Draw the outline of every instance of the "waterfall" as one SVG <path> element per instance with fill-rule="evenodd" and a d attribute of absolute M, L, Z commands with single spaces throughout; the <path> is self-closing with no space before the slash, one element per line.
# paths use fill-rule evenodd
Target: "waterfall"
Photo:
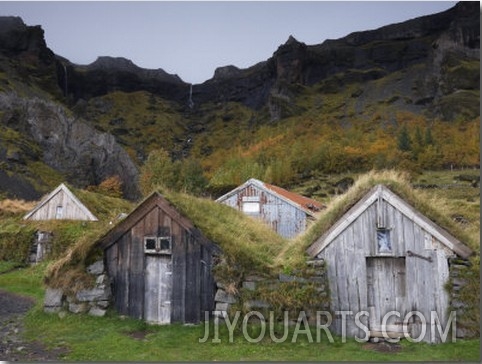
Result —
<path fill-rule="evenodd" d="M 192 99 L 192 93 L 193 87 L 191 83 L 190 88 L 189 97 L 188 104 L 189 108 L 192 108 L 194 105 L 194 103 Z"/>

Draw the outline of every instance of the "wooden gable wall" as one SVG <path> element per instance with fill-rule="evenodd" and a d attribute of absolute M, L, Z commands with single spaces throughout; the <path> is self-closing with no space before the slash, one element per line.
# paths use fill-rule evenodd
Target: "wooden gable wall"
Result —
<path fill-rule="evenodd" d="M 455 254 L 444 246 L 432 235 L 385 200 L 374 202 L 316 256 L 326 260 L 333 311 L 352 311 L 354 314 L 361 311 L 369 311 L 370 294 L 379 289 L 388 299 L 395 294 L 401 295 L 393 300 L 395 306 L 387 309 L 400 311 L 402 318 L 410 311 L 419 311 L 429 320 L 431 311 L 436 311 L 441 321 L 445 322 L 448 299 L 444 286 L 448 279 L 448 257 Z M 380 221 L 390 230 L 392 253 L 379 253 L 377 245 L 377 225 Z M 380 264 L 395 262 L 403 263 L 404 267 L 403 271 L 395 266 L 386 268 L 392 276 L 373 282 L 370 269 L 376 260 Z M 347 335 L 352 336 L 364 337 L 364 333 L 355 325 L 353 319 L 347 321 Z M 394 292 L 392 279 L 401 279 L 401 293 Z M 424 341 L 438 341 L 430 336 L 430 328 L 428 326 Z M 337 333 L 341 333 L 341 322 L 339 318 L 334 321 Z M 387 312 L 371 312 L 371 317 L 378 318 Z"/>
<path fill-rule="evenodd" d="M 29 218 L 31 220 L 55 220 L 56 218 L 57 207 L 62 205 L 62 215 L 61 219 L 72 220 L 92 220 L 85 212 L 78 203 L 71 198 L 63 189 L 61 189 L 37 210 L 32 213 Z"/>
<path fill-rule="evenodd" d="M 127 231 L 119 237 L 105 249 L 105 261 L 112 284 L 115 307 L 119 313 L 140 319 L 146 318 L 146 291 L 145 282 L 146 256 L 144 249 L 144 236 L 160 236 L 168 229 L 172 237 L 172 253 L 170 262 L 172 271 L 171 322 L 185 322 L 196 323 L 204 319 L 204 311 L 213 311 L 214 304 L 215 285 L 211 270 L 212 260 L 212 252 L 206 245 L 201 243 L 197 235 L 192 230 L 188 229 L 175 217 L 174 218 L 159 206 L 155 205 Z"/>

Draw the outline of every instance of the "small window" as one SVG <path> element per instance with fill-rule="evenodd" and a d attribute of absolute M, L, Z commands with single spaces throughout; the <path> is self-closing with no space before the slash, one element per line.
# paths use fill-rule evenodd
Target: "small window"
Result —
<path fill-rule="evenodd" d="M 157 239 L 154 237 L 145 237 L 144 239 L 145 247 L 145 251 L 148 252 L 156 252 L 156 245 Z"/>
<path fill-rule="evenodd" d="M 390 253 L 392 252 L 392 248 L 390 236 L 390 230 L 385 228 L 378 228 L 377 231 L 377 239 L 378 253 Z"/>
<path fill-rule="evenodd" d="M 260 204 L 259 197 L 257 196 L 247 196 L 243 197 L 242 207 L 242 211 L 247 214 L 259 214 L 260 212 Z"/>
<path fill-rule="evenodd" d="M 158 244 L 160 249 L 160 253 L 170 254 L 171 252 L 171 237 L 159 237 L 158 240 Z"/>
<path fill-rule="evenodd" d="M 62 219 L 63 215 L 63 206 L 60 205 L 56 207 L 56 213 L 55 218 L 58 219 Z"/>
<path fill-rule="evenodd" d="M 152 254 L 171 254 L 171 241 L 172 241 L 171 237 L 144 237 L 144 247 L 145 253 Z"/>

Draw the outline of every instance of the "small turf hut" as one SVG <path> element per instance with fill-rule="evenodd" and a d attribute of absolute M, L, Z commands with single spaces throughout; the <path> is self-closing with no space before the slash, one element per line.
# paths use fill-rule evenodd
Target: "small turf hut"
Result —
<path fill-rule="evenodd" d="M 97 217 L 78 199 L 66 185 L 62 183 L 48 195 L 32 210 L 24 216 L 24 220 L 68 220 L 91 221 L 98 221 Z"/>
<path fill-rule="evenodd" d="M 219 251 L 218 247 L 198 230 L 189 219 L 185 217 L 156 191 L 147 198 L 123 220 L 98 241 L 98 245 L 104 252 L 104 263 L 111 282 L 114 306 L 119 313 L 158 324 L 168 324 L 172 322 L 197 323 L 204 318 L 204 312 L 214 310 L 215 283 L 212 272 L 213 256 Z"/>
<path fill-rule="evenodd" d="M 333 312 L 343 311 L 352 313 L 334 315 L 334 330 L 341 335 L 345 325 L 347 335 L 362 338 L 366 336 L 353 317 L 358 313 L 364 311 L 369 314 L 360 317 L 360 321 L 367 327 L 371 337 L 383 337 L 384 333 L 392 337 L 403 337 L 404 330 L 410 337 L 433 343 L 441 341 L 439 330 L 433 330 L 436 323 L 432 312 L 436 313 L 444 330 L 447 325 L 450 297 L 445 287 L 449 279 L 449 259 L 456 257 L 468 258 L 472 254 L 472 250 L 443 228 L 418 210 L 409 201 L 409 192 L 403 198 L 396 192 L 398 184 L 394 183 L 390 187 L 380 184 L 374 185 L 362 195 L 354 193 L 327 212 L 326 221 L 320 221 L 321 230 L 318 237 L 307 251 L 313 258 L 322 259 L 326 262 L 331 296 L 331 308 Z M 383 317 L 391 311 L 397 312 L 387 316 L 384 322 Z M 415 311 L 421 315 L 410 314 Z"/>
<path fill-rule="evenodd" d="M 317 201 L 286 190 L 280 187 L 265 183 L 253 178 L 246 182 L 216 200 L 218 202 L 232 207 L 240 211 L 249 216 L 261 219 L 280 235 L 285 238 L 292 238 L 305 231 L 309 221 L 315 220 L 315 213 L 321 210 L 323 207 L 321 203 Z"/>

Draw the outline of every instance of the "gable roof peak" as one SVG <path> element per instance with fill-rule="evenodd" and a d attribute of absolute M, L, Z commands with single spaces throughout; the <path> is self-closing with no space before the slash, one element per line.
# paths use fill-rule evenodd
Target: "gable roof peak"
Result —
<path fill-rule="evenodd" d="M 34 214 L 44 206 L 55 196 L 61 191 L 65 193 L 71 201 L 73 201 L 84 214 L 87 220 L 94 221 L 98 221 L 97 217 L 93 215 L 93 214 L 74 194 L 68 187 L 66 184 L 62 183 L 50 193 L 42 200 L 37 204 L 35 208 L 25 215 L 23 219 L 26 220 L 33 216 Z"/>
<path fill-rule="evenodd" d="M 400 212 L 432 235 L 443 244 L 451 250 L 465 259 L 473 253 L 471 249 L 441 227 L 413 207 L 410 203 L 406 201 L 394 192 L 387 186 L 383 184 L 376 184 L 335 222 L 307 249 L 307 253 L 312 256 L 315 256 L 322 252 L 325 248 L 335 240 L 337 236 L 361 215 L 374 203 L 378 200 L 382 199 L 391 205 Z"/>

